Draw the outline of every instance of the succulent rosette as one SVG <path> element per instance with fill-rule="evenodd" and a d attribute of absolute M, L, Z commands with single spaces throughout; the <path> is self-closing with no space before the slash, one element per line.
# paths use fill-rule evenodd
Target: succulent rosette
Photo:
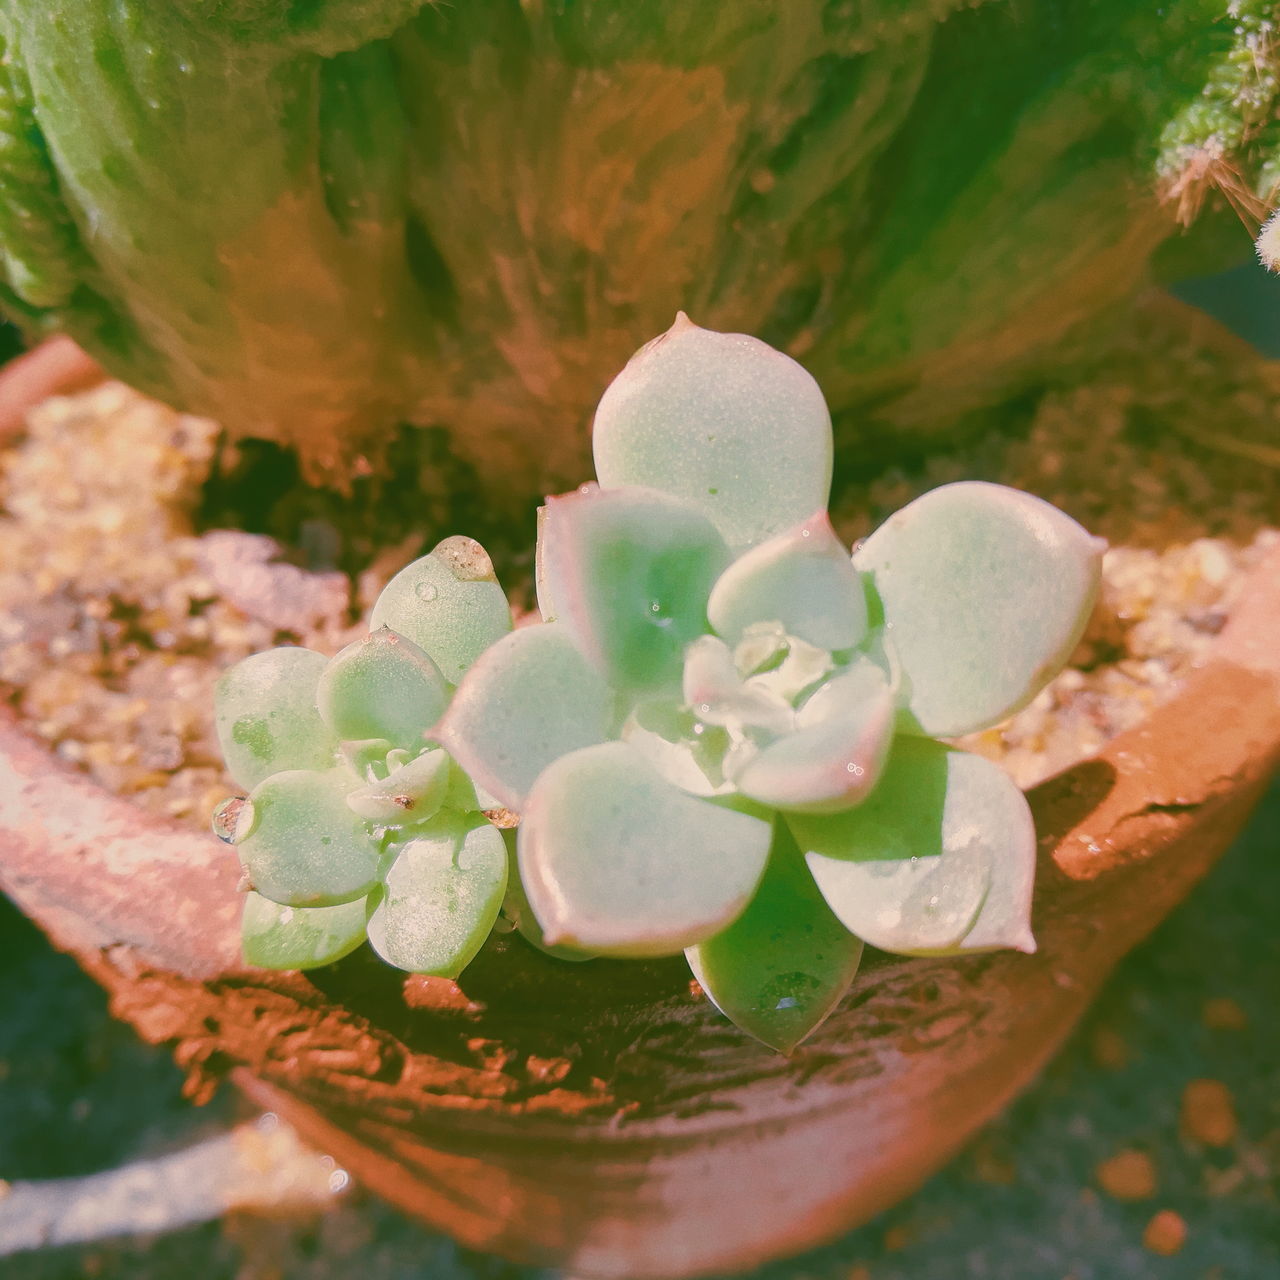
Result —
<path fill-rule="evenodd" d="M 330 658 L 302 647 L 281 647 L 251 656 L 225 672 L 214 697 L 216 728 L 228 771 L 248 795 L 223 802 L 214 817 L 214 831 L 235 847 L 246 875 L 241 945 L 246 961 L 265 968 L 304 969 L 334 962 L 367 939 L 385 961 L 410 971 L 455 977 L 482 946 L 498 916 L 507 886 L 508 857 L 503 838 L 482 811 L 493 802 L 480 794 L 446 751 L 425 736 L 443 714 L 458 679 L 486 648 L 511 630 L 510 611 L 486 553 L 473 540 L 455 536 L 393 577 L 374 606 L 370 634 Z"/>
<path fill-rule="evenodd" d="M 599 483 L 548 501 L 540 519 L 537 563 L 541 622 L 505 634 L 472 663 L 432 735 L 487 793 L 521 816 L 518 838 L 520 929 L 538 944 L 566 955 L 659 956 L 684 951 L 701 986 L 727 1017 L 766 1043 L 788 1051 L 823 1020 L 852 981 L 865 942 L 902 954 L 939 954 L 1000 947 L 1034 950 L 1030 919 L 1036 836 L 1025 797 L 999 766 L 940 741 L 998 723 L 1026 704 L 1061 667 L 1079 639 L 1096 595 L 1102 543 L 1042 500 L 994 484 L 958 483 L 932 491 L 904 508 L 849 554 L 827 518 L 832 462 L 831 420 L 817 383 L 795 362 L 751 337 L 704 331 L 683 318 L 637 354 L 606 392 L 596 414 L 593 443 Z"/>

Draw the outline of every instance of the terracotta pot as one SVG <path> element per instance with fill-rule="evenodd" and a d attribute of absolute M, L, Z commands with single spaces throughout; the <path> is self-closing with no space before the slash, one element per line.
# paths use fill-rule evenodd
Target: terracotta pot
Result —
<path fill-rule="evenodd" d="M 458 983 L 400 975 L 363 952 L 312 976 L 246 970 L 238 959 L 235 859 L 210 837 L 142 813 L 60 764 L 11 722 L 0 723 L 0 887 L 110 991 L 113 1010 L 149 1041 L 171 1043 L 197 1098 L 228 1073 L 259 1103 L 280 1113 L 382 1196 L 473 1247 L 604 1276 L 671 1277 L 742 1267 L 831 1238 L 900 1198 L 926 1178 L 1033 1077 L 1069 1031 L 1116 962 L 1169 912 L 1235 836 L 1280 756 L 1280 556 L 1260 568 L 1209 657 L 1150 721 L 1030 793 L 1042 845 L 1034 918 L 1040 952 L 938 960 L 869 957 L 851 995 L 819 1033 L 788 1060 L 747 1039 L 691 990 L 684 962 L 560 964 L 509 938 L 492 942 Z"/>

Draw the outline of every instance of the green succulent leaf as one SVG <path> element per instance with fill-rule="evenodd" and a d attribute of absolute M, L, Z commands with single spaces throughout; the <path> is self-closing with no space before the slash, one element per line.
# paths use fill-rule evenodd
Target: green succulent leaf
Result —
<path fill-rule="evenodd" d="M 875 946 L 902 954 L 932 954 L 1003 947 L 1035 951 L 1029 920 L 1037 848 L 1033 821 L 1025 797 L 1003 770 L 989 761 L 930 740 L 899 736 L 881 781 L 860 806 L 832 816 L 788 816 L 789 823 L 822 895 L 845 926 Z"/>
<path fill-rule="evenodd" d="M 733 792 L 733 785 L 724 775 L 722 765 L 730 740 L 724 728 L 699 723 L 692 712 L 666 699 L 655 699 L 638 702 L 620 729 L 619 737 L 634 748 L 664 779 L 691 795 L 708 797 Z"/>
<path fill-rule="evenodd" d="M 561 623 L 546 623 L 522 628 L 501 639 L 479 658 L 461 683 L 435 736 L 477 781 L 510 810 L 522 810 L 530 787 L 545 767 L 566 753 L 606 741 L 614 718 L 614 697 L 598 671 L 586 661 Z"/>
<path fill-rule="evenodd" d="M 982 482 L 963 482 L 934 489 L 892 516 L 856 550 L 852 563 L 871 578 L 892 647 L 902 668 L 906 707 L 921 733 L 950 737 L 998 723 L 1026 704 L 1061 669 L 1082 634 L 1096 596 L 1104 544 L 1050 504 L 1020 491 Z"/>
<path fill-rule="evenodd" d="M 484 650 L 511 630 L 510 608 L 494 573 L 492 563 L 480 544 L 467 537 L 451 537 L 441 542 L 430 553 L 407 566 L 388 583 L 375 604 L 371 616 L 371 628 L 387 626 L 413 642 L 432 659 L 448 683 L 455 684 Z"/>
<path fill-rule="evenodd" d="M 293 907 L 331 906 L 365 896 L 376 883 L 379 866 L 379 848 L 366 823 L 347 805 L 347 796 L 356 784 L 345 768 L 321 772 L 296 770 L 280 772 L 258 784 L 250 794 L 255 824 L 250 834 L 236 844 L 237 852 L 255 890 L 273 901 Z"/>
<path fill-rule="evenodd" d="M 339 743 L 338 758 L 359 780 L 372 781 L 384 775 L 388 755 L 395 749 L 390 741 L 379 738 L 357 740 L 348 740 Z"/>
<path fill-rule="evenodd" d="M 683 699 L 701 722 L 740 731 L 750 727 L 777 734 L 789 733 L 795 727 L 795 714 L 790 704 L 775 692 L 744 681 L 735 664 L 733 654 L 723 640 L 716 636 L 706 635 L 692 642 L 686 650 L 682 687 Z"/>
<path fill-rule="evenodd" d="M 640 349 L 606 391 L 595 413 L 593 445 L 597 474 L 603 487 L 645 486 L 666 492 L 696 507 L 712 521 L 732 548 L 744 549 L 786 530 L 827 505 L 832 469 L 832 434 L 829 412 L 817 383 L 798 363 L 755 338 L 700 329 L 681 313 L 669 331 Z"/>
<path fill-rule="evenodd" d="M 387 962 L 406 971 L 456 978 L 484 944 L 501 909 L 507 878 L 507 852 L 500 832 L 479 814 L 464 815 L 446 810 L 424 825 L 400 849 L 385 879 L 385 888 L 369 917 L 367 928 L 370 945 Z"/>
<path fill-rule="evenodd" d="M 869 661 L 862 661 L 820 687 L 797 713 L 797 729 L 762 748 L 733 779 L 744 796 L 788 812 L 823 814 L 841 811 L 862 801 L 879 781 L 895 730 L 895 710 L 892 693 L 882 671 Z"/>
<path fill-rule="evenodd" d="M 241 920 L 241 949 L 245 963 L 261 968 L 281 970 L 304 970 L 334 963 L 357 948 L 365 940 L 366 902 L 364 897 L 334 906 L 309 908 L 284 906 L 250 890 L 245 896 Z"/>
<path fill-rule="evenodd" d="M 755 816 L 687 795 L 659 776 L 630 745 L 618 742 L 590 747 L 561 758 L 545 771 L 531 791 L 518 838 L 520 870 L 525 890 L 547 941 L 613 956 L 653 956 L 673 954 L 722 930 L 742 912 L 761 877 L 770 845 L 770 823 Z"/>
<path fill-rule="evenodd" d="M 553 946 L 548 944 L 526 895 L 519 872 L 517 849 L 517 828 L 505 828 L 501 832 L 508 855 L 508 867 L 507 884 L 501 913 L 514 924 L 520 935 L 536 949 L 553 958 L 578 963 L 595 958 L 593 954 L 565 946 Z"/>
<path fill-rule="evenodd" d="M 708 603 L 708 615 L 712 628 L 731 644 L 737 644 L 751 625 L 777 621 L 788 635 L 795 636 L 820 649 L 836 651 L 857 647 L 867 630 L 866 598 L 862 580 L 834 531 L 824 509 L 798 525 L 752 548 L 733 562 L 715 584 Z"/>
<path fill-rule="evenodd" d="M 818 890 L 802 856 L 785 824 L 778 822 L 765 874 L 749 906 L 728 928 L 685 952 L 693 973 L 711 1000 L 733 1023 L 771 1047 L 787 1054 L 819 1026 L 849 988 L 859 964 L 864 944 L 836 918 Z"/>
<path fill-rule="evenodd" d="M 230 668 L 217 682 L 215 693 L 215 723 L 219 743 L 229 773 L 240 786 L 250 789 L 279 771 L 303 769 L 326 769 L 333 765 L 338 743 L 316 710 L 316 688 L 328 660 L 320 653 L 297 647 L 280 647 L 250 656 Z"/>
<path fill-rule="evenodd" d="M 550 596 L 556 600 L 557 619 L 565 625 L 578 648 L 615 688 L 636 690 L 678 682 L 684 648 L 693 638 L 707 631 L 706 602 L 711 586 L 730 559 L 723 540 L 706 517 L 688 505 L 656 491 L 631 488 L 607 490 L 586 486 L 581 490 L 549 500 L 542 532 L 542 564 Z"/>
<path fill-rule="evenodd" d="M 433 727 L 448 703 L 449 687 L 437 666 L 420 647 L 385 625 L 341 650 L 324 669 L 315 692 L 319 714 L 340 740 L 384 739 L 399 747 L 422 748 L 425 732 Z"/>
<path fill-rule="evenodd" d="M 453 778 L 453 763 L 445 750 L 431 749 L 393 768 L 386 777 L 369 783 L 350 792 L 347 797 L 348 807 L 366 821 L 384 826 L 397 827 L 419 823 L 432 817 L 446 801 Z"/>

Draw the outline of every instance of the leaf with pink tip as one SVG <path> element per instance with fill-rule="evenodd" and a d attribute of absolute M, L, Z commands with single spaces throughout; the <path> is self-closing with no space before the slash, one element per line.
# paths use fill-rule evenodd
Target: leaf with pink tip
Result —
<path fill-rule="evenodd" d="M 1029 924 L 1036 851 L 1034 824 L 1025 797 L 1003 770 L 983 758 L 922 738 L 898 737 L 881 782 L 861 805 L 832 816 L 788 815 L 787 820 L 826 901 L 847 928 L 875 946 L 904 954 L 937 954 L 1002 947 L 1035 950 Z"/>
<path fill-rule="evenodd" d="M 554 599 L 558 617 L 580 650 L 614 688 L 639 689 L 678 682 L 683 651 L 688 642 L 707 631 L 706 602 L 711 586 L 730 558 L 722 538 L 705 516 L 686 504 L 656 491 L 637 489 L 584 489 L 549 500 L 542 530 L 541 559 L 548 597 Z"/>
<path fill-rule="evenodd" d="M 460 974 L 488 938 L 503 901 L 507 872 L 506 848 L 500 832 L 479 814 L 464 815 L 446 810 L 418 829 L 399 849 L 367 926 L 370 945 L 387 962 L 407 971 L 454 978 Z"/>
<path fill-rule="evenodd" d="M 881 669 L 865 659 L 820 687 L 798 712 L 796 730 L 765 746 L 733 779 L 741 792 L 756 801 L 791 813 L 835 813 L 859 803 L 879 781 L 894 733 L 895 711 L 892 693 Z"/>
<path fill-rule="evenodd" d="M 1066 662 L 1084 630 L 1096 596 L 1104 544 L 1050 504 L 1020 491 L 988 483 L 966 482 L 935 488 L 893 515 L 857 549 L 852 563 L 870 577 L 883 612 L 884 624 L 902 670 L 907 711 L 922 734 L 951 737 L 996 724 L 1027 704 Z"/>
<path fill-rule="evenodd" d="M 640 349 L 607 389 L 597 409 L 592 433 L 597 474 L 603 486 L 646 486 L 663 491 L 695 506 L 712 520 L 730 546 L 740 550 L 779 533 L 827 505 L 832 469 L 832 435 L 829 411 L 817 383 L 797 362 L 753 337 L 702 330 L 681 313 L 669 331 Z"/>
<path fill-rule="evenodd" d="M 823 899 L 785 823 L 778 822 L 765 875 L 745 912 L 724 930 L 686 952 L 691 969 L 709 998 L 733 1023 L 772 1048 L 788 1054 L 822 1023 L 848 989 L 858 968 L 864 944 L 841 924 Z"/>
<path fill-rule="evenodd" d="M 682 694 L 685 702 L 700 721 L 740 731 L 752 727 L 779 734 L 789 733 L 795 726 L 795 714 L 791 706 L 777 693 L 744 681 L 738 671 L 732 652 L 723 640 L 716 636 L 706 635 L 694 640 L 686 649 L 682 683 Z"/>
<path fill-rule="evenodd" d="M 517 829 L 507 828 L 501 831 L 508 857 L 508 875 L 502 910 L 502 915 L 512 922 L 522 938 L 537 950 L 555 959 L 578 963 L 596 958 L 591 953 L 564 946 L 551 946 L 546 943 L 543 933 L 526 895 L 520 878 L 517 855 Z"/>
<path fill-rule="evenodd" d="M 511 630 L 510 607 L 495 575 L 491 561 L 480 544 L 469 538 L 457 536 L 443 540 L 428 554 L 402 569 L 385 587 L 371 612 L 371 630 L 385 625 L 412 641 L 432 659 L 448 682 L 455 683 L 485 649 Z"/>
<path fill-rule="evenodd" d="M 780 623 L 784 632 L 826 651 L 852 650 L 866 634 L 867 618 L 865 592 L 861 577 L 850 561 L 849 553 L 834 532 L 825 509 L 796 526 L 756 546 L 735 560 L 715 583 L 708 604 L 708 616 L 714 631 L 734 646 L 751 625 L 770 622 Z"/>
<path fill-rule="evenodd" d="M 617 956 L 657 956 L 673 954 L 722 930 L 742 912 L 760 880 L 770 847 L 771 823 L 755 816 L 685 794 L 658 775 L 628 744 L 616 742 L 590 747 L 559 759 L 542 774 L 531 792 L 518 838 L 520 871 L 525 890 L 548 943 Z"/>
<path fill-rule="evenodd" d="M 607 740 L 614 716 L 614 697 L 597 670 L 584 659 L 561 623 L 544 623 L 524 627 L 503 638 L 482 655 L 463 679 L 435 736 L 479 784 L 509 809 L 522 811 L 529 788 L 543 769 L 564 754 Z"/>

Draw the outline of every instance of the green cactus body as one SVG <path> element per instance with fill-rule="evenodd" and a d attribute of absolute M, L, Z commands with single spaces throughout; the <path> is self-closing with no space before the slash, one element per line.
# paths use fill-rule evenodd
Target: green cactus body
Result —
<path fill-rule="evenodd" d="M 6 307 L 35 333 L 64 328 L 130 382 L 224 421 L 232 431 L 297 444 L 314 474 L 335 475 L 404 420 L 448 428 L 458 452 L 511 468 L 529 493 L 583 473 L 594 390 L 681 305 L 716 327 L 754 332 L 804 360 L 830 398 L 842 447 L 872 448 L 888 434 L 933 432 L 1028 385 L 1079 340 L 1088 322 L 1143 281 L 1151 253 L 1176 227 L 1154 198 L 1210 147 L 1245 186 L 1271 181 L 1253 160 L 1275 151 L 1268 114 L 1275 72 L 1261 4 L 1192 0 L 962 5 L 953 0 L 741 0 L 648 0 L 630 5 L 484 0 L 446 7 L 402 0 L 315 3 L 81 0 L 75 6 L 0 0 L 5 55 L 0 93 L 0 250 Z"/>

